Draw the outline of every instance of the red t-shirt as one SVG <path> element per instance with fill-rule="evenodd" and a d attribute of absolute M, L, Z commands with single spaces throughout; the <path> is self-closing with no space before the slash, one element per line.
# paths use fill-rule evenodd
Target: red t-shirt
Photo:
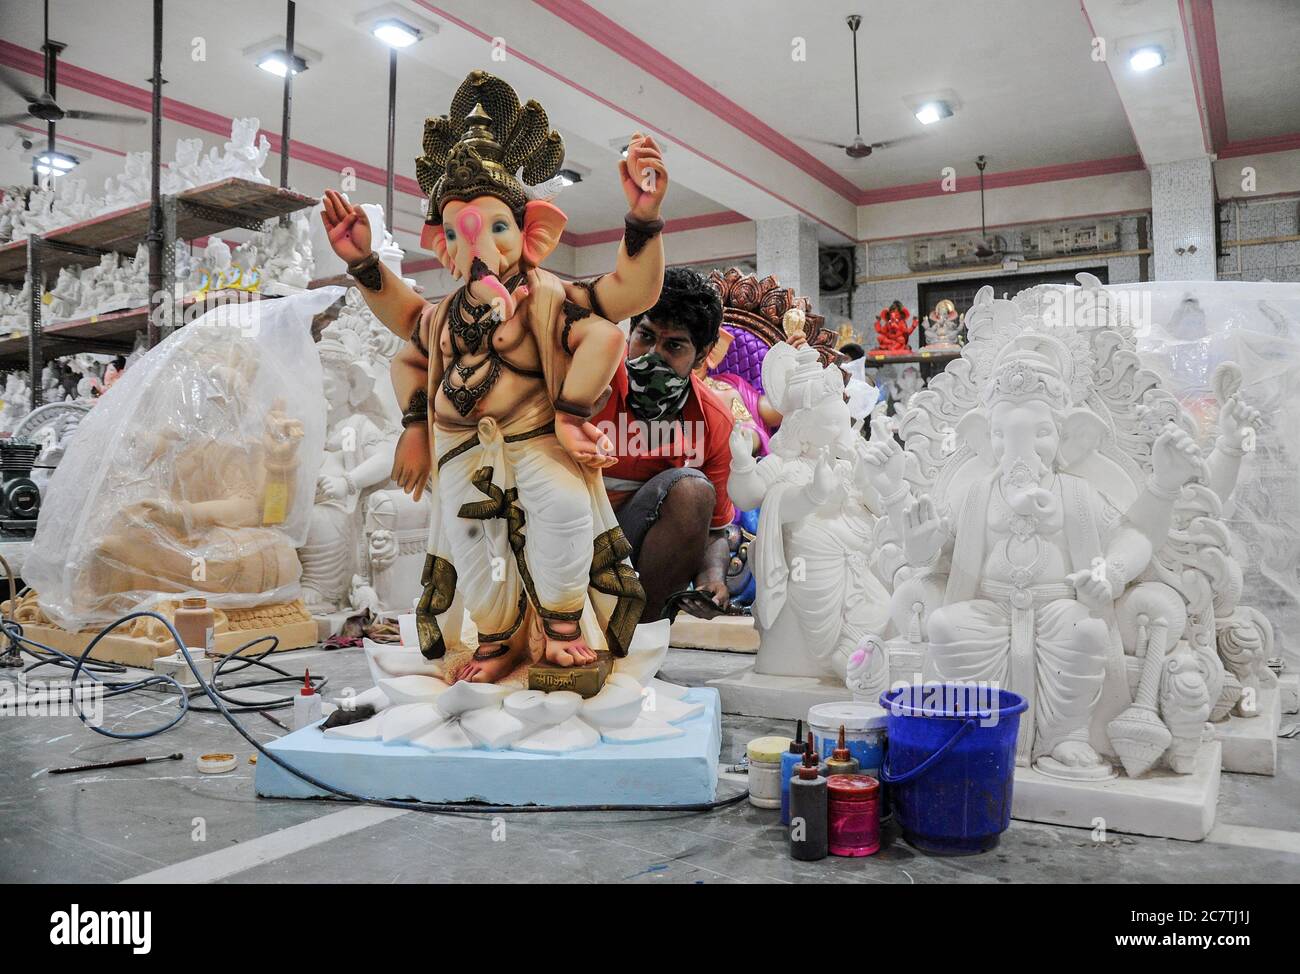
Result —
<path fill-rule="evenodd" d="M 727 491 L 730 462 L 729 438 L 732 426 L 731 412 L 695 374 L 690 374 L 691 390 L 677 422 L 648 423 L 638 419 L 631 413 L 627 402 L 629 386 L 625 364 L 621 361 L 611 383 L 611 396 L 592 422 L 610 438 L 619 457 L 618 463 L 603 470 L 606 489 L 612 505 L 616 510 L 642 485 L 657 474 L 674 467 L 692 466 L 698 468 L 714 486 L 716 499 L 710 527 L 723 528 L 734 519 L 734 509 Z"/>

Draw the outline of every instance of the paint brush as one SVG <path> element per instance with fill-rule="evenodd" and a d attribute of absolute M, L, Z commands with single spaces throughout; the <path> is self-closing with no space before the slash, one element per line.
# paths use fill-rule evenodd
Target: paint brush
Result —
<path fill-rule="evenodd" d="M 178 752 L 169 755 L 153 756 L 144 756 L 94 764 L 50 769 L 48 773 L 52 775 L 132 766 L 166 760 L 183 760 L 183 754 Z"/>

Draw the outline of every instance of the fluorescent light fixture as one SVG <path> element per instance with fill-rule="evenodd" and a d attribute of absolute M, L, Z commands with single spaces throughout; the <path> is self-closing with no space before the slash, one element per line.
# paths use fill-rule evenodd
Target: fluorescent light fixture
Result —
<path fill-rule="evenodd" d="M 410 46 L 418 42 L 422 36 L 420 30 L 396 18 L 389 18 L 376 22 L 370 32 L 377 38 L 390 47 L 399 49 Z"/>
<path fill-rule="evenodd" d="M 581 173 L 573 169 L 564 168 L 558 171 L 557 176 L 560 181 L 561 185 L 566 187 L 574 185 L 582 181 L 583 177 Z"/>
<path fill-rule="evenodd" d="M 915 112 L 915 116 L 923 125 L 929 125 L 951 116 L 954 112 L 946 101 L 930 101 L 920 106 Z"/>
<path fill-rule="evenodd" d="M 1161 66 L 1166 62 L 1165 50 L 1160 45 L 1148 45 L 1134 49 L 1129 56 L 1129 65 L 1132 70 L 1139 73 L 1148 71 Z"/>
<path fill-rule="evenodd" d="M 268 52 L 258 61 L 258 67 L 277 77 L 284 78 L 288 71 L 289 58 L 286 51 L 282 49 Z M 308 69 L 304 59 L 295 54 L 293 60 L 293 74 L 296 75 Z"/>
<path fill-rule="evenodd" d="M 33 163 L 37 173 L 43 175 L 53 174 L 58 175 L 68 172 L 79 164 L 79 160 L 74 156 L 56 151 L 54 152 L 43 152 L 35 157 Z"/>

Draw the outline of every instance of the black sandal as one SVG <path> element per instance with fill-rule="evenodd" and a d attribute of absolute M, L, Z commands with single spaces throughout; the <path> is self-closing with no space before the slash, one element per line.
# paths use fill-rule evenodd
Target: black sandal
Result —
<path fill-rule="evenodd" d="M 674 621 L 677 614 L 683 612 L 694 617 L 709 620 L 721 615 L 734 616 L 749 615 L 749 608 L 735 605 L 729 601 L 725 607 L 721 607 L 706 593 L 697 589 L 685 589 L 672 594 L 665 600 L 664 615 L 670 622 Z"/>

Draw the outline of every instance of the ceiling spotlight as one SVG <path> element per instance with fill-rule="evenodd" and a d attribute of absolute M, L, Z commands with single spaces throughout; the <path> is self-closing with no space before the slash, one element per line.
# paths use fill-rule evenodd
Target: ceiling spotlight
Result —
<path fill-rule="evenodd" d="M 403 48 L 413 45 L 421 39 L 421 34 L 420 30 L 395 18 L 389 18 L 376 22 L 370 32 L 377 38 L 390 47 L 395 48 Z"/>
<path fill-rule="evenodd" d="M 289 70 L 289 58 L 286 51 L 282 49 L 268 52 L 258 61 L 258 67 L 277 77 L 284 78 Z M 295 54 L 293 58 L 293 74 L 296 75 L 308 69 L 304 59 Z"/>
<path fill-rule="evenodd" d="M 930 125 L 942 119 L 952 116 L 953 112 L 948 103 L 944 101 L 930 101 L 920 106 L 915 112 L 915 118 L 924 125 Z"/>
<path fill-rule="evenodd" d="M 574 185 L 582 181 L 583 175 L 575 170 L 566 168 L 558 171 L 557 176 L 562 186 L 566 187 Z"/>
<path fill-rule="evenodd" d="M 34 158 L 33 164 L 37 173 L 43 175 L 58 175 L 68 172 L 77 166 L 79 161 L 76 157 L 62 152 L 43 152 Z"/>
<path fill-rule="evenodd" d="M 1166 60 L 1165 50 L 1160 45 L 1147 45 L 1133 50 L 1129 57 L 1129 65 L 1132 70 L 1139 73 L 1148 71 L 1163 65 Z"/>

